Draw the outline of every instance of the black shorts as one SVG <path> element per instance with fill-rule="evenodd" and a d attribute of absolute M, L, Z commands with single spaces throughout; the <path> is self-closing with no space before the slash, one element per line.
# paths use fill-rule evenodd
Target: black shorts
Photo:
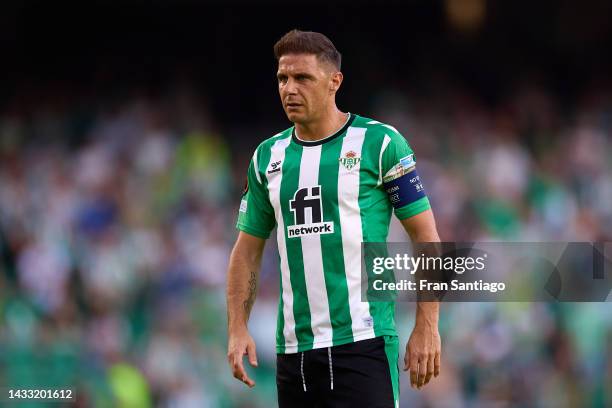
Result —
<path fill-rule="evenodd" d="M 399 372 L 397 363 L 399 354 L 398 340 L 397 336 L 383 336 L 328 348 L 321 348 L 293 354 L 277 354 L 277 378 L 278 400 L 279 408 L 328 408 L 344 407 L 397 408 L 399 399 Z"/>

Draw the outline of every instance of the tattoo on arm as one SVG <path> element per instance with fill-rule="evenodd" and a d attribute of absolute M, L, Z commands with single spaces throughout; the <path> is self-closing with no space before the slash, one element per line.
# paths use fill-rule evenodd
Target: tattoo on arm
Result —
<path fill-rule="evenodd" d="M 257 283 L 256 274 L 254 271 L 251 271 L 250 277 L 248 285 L 248 295 L 247 300 L 244 301 L 243 306 L 247 316 L 249 315 L 255 300 Z"/>

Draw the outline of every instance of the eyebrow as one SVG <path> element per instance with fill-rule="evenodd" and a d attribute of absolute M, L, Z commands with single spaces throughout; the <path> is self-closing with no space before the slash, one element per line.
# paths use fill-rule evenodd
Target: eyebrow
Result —
<path fill-rule="evenodd" d="M 310 79 L 314 78 L 314 76 L 306 72 L 303 72 L 299 71 L 294 73 L 291 75 L 295 77 L 299 76 L 303 76 Z M 285 77 L 289 76 L 289 75 L 285 73 L 277 72 L 277 78 Z"/>

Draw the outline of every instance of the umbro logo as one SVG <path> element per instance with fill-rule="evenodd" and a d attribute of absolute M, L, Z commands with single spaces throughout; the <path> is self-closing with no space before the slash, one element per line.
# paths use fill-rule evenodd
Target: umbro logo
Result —
<path fill-rule="evenodd" d="M 280 167 L 281 161 L 277 161 L 270 164 L 270 168 L 269 168 L 267 173 L 270 174 L 277 172 L 279 172 L 281 169 L 281 165 Z"/>

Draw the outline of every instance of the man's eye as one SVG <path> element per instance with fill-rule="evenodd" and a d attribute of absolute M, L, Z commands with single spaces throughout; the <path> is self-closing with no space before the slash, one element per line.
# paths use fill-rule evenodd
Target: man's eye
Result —
<path fill-rule="evenodd" d="M 296 78 L 297 80 L 302 81 L 306 80 L 307 78 L 306 76 L 302 75 L 298 75 Z"/>

